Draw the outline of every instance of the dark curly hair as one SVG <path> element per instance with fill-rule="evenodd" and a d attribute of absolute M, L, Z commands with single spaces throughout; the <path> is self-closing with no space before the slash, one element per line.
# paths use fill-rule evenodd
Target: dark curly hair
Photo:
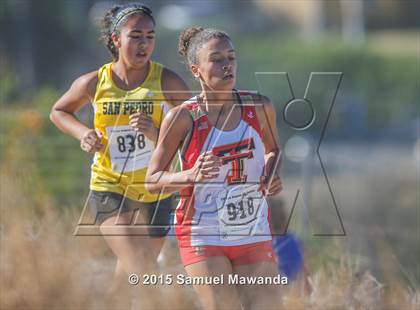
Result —
<path fill-rule="evenodd" d="M 152 21 L 155 25 L 155 21 L 151 10 L 146 6 L 140 3 L 133 3 L 126 5 L 116 5 L 112 7 L 107 11 L 102 20 L 101 25 L 101 41 L 104 42 L 108 49 L 111 53 L 114 60 L 118 60 L 118 50 L 114 44 L 112 40 L 112 34 L 114 33 L 118 34 L 122 26 L 124 26 L 128 19 L 130 17 L 138 14 L 148 16 Z"/>
<path fill-rule="evenodd" d="M 178 53 L 185 58 L 185 62 L 188 66 L 192 64 L 198 64 L 197 55 L 197 51 L 206 43 L 210 40 L 214 38 L 225 38 L 230 40 L 229 35 L 225 32 L 217 29 L 209 28 L 203 28 L 199 26 L 194 26 L 185 29 L 179 36 L 178 49 Z"/>

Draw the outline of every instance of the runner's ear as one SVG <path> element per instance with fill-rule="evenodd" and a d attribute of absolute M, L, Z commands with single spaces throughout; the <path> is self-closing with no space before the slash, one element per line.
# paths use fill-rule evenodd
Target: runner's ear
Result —
<path fill-rule="evenodd" d="M 197 80 L 200 76 L 199 70 L 198 66 L 194 65 L 191 65 L 190 68 L 193 75 Z"/>
<path fill-rule="evenodd" d="M 121 47 L 121 43 L 120 36 L 114 33 L 112 33 L 111 37 L 113 42 L 115 46 L 115 47 L 119 48 Z"/>

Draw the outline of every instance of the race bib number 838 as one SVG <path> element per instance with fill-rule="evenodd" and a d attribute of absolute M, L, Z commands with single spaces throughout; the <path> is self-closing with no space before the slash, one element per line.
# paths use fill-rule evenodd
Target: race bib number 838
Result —
<path fill-rule="evenodd" d="M 152 141 L 145 137 L 143 133 L 134 131 L 133 127 L 126 125 L 128 126 L 123 126 L 107 127 L 106 129 L 108 137 L 108 146 L 112 168 L 113 172 L 130 172 L 148 167 L 148 165 L 154 148 L 154 144 Z"/>

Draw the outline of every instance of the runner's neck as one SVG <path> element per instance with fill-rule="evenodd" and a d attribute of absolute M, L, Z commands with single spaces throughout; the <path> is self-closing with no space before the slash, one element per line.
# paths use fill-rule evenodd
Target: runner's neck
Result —
<path fill-rule="evenodd" d="M 199 103 L 201 107 L 207 114 L 223 116 L 229 114 L 233 106 L 237 103 L 236 97 L 233 91 L 225 92 L 227 91 L 219 92 L 210 92 L 204 91 L 197 97 Z"/>

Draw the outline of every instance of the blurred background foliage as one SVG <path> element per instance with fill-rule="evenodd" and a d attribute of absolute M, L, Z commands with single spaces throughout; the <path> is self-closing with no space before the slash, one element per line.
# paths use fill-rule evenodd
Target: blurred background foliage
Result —
<path fill-rule="evenodd" d="M 343 72 L 343 78 L 328 124 L 320 152 L 349 238 L 336 240 L 310 237 L 310 232 L 302 224 L 291 222 L 293 230 L 302 231 L 313 268 L 329 263 L 341 265 L 341 248 L 349 249 L 357 263 L 366 266 L 385 281 L 389 274 L 415 291 L 419 289 L 419 187 L 420 145 L 419 139 L 420 43 L 420 3 L 414 0 L 272 1 L 142 1 L 152 8 L 157 22 L 157 41 L 153 58 L 179 73 L 195 91 L 198 87 L 176 53 L 178 34 L 183 28 L 192 25 L 217 27 L 228 32 L 232 38 L 238 55 L 238 88 L 258 90 L 270 97 L 275 104 L 280 135 L 285 150 L 284 173 L 285 185 L 284 200 L 290 211 L 295 193 L 291 189 L 302 188 L 304 195 L 299 209 L 312 208 L 316 211 L 332 202 L 328 190 L 317 188 L 325 180 L 313 152 L 317 145 L 324 123 L 316 122 L 308 131 L 299 132 L 285 125 L 283 117 L 284 106 L 291 98 L 287 83 L 276 74 L 263 78 L 255 72 L 287 72 L 297 98 L 302 98 L 311 72 Z M 78 76 L 96 69 L 112 58 L 99 39 L 99 20 L 106 9 L 116 2 L 94 0 L 50 1 L 1 0 L 0 5 L 0 158 L 2 177 L 16 178 L 17 186 L 25 187 L 25 208 L 34 209 L 35 216 L 42 216 L 42 200 L 62 214 L 69 210 L 81 210 L 87 195 L 91 157 L 82 152 L 77 141 L 60 133 L 49 121 L 48 114 L 53 104 Z M 327 115 L 336 82 L 333 77 L 317 83 L 310 97 L 319 115 Z M 92 108 L 88 105 L 76 114 L 85 123 L 92 124 Z M 6 197 L 11 194 L 2 187 L 2 215 L 7 214 Z M 290 142 L 299 135 L 305 139 L 296 144 Z"/>
<path fill-rule="evenodd" d="M 292 1 L 162 1 L 144 2 L 152 7 L 157 21 L 157 44 L 153 58 L 176 71 L 197 91 L 198 87 L 176 53 L 178 33 L 183 28 L 190 25 L 214 26 L 227 31 L 231 36 L 237 49 L 239 65 L 238 88 L 259 90 L 270 97 L 277 106 L 279 127 L 282 127 L 282 113 L 285 103 L 291 99 L 287 84 L 276 77 L 265 79 L 262 86 L 255 72 L 287 72 L 296 97 L 302 97 L 311 72 L 340 72 L 344 74 L 328 130 L 328 139 L 339 141 L 347 140 L 364 142 L 385 140 L 397 143 L 413 143 L 417 137 L 419 81 L 419 22 L 417 1 L 361 1 L 359 24 L 345 24 L 345 15 L 349 1 L 302 1 L 300 5 Z M 42 0 L 36 1 L 21 1 L 3 0 L 0 5 L 0 62 L 0 85 L 2 116 L 2 133 L 1 145 L 4 150 L 9 138 L 5 132 L 14 125 L 16 115 L 27 114 L 27 119 L 39 112 L 37 141 L 33 143 L 42 173 L 54 194 L 62 200 L 70 199 L 85 186 L 73 180 L 88 176 L 87 167 L 81 163 L 87 158 L 78 151 L 76 142 L 59 134 L 47 119 L 51 106 L 79 75 L 96 69 L 111 59 L 107 50 L 99 41 L 99 19 L 114 2 L 87 0 L 59 1 Z M 318 87 L 311 99 L 324 114 L 330 106 L 319 103 L 326 99 L 324 87 Z M 79 114 L 85 122 L 91 121 L 91 112 L 88 106 Z M 293 132 L 288 128 L 283 128 L 282 139 L 286 140 Z M 312 129 L 317 131 L 324 123 L 316 124 Z M 53 143 L 56 148 L 48 148 Z"/>

